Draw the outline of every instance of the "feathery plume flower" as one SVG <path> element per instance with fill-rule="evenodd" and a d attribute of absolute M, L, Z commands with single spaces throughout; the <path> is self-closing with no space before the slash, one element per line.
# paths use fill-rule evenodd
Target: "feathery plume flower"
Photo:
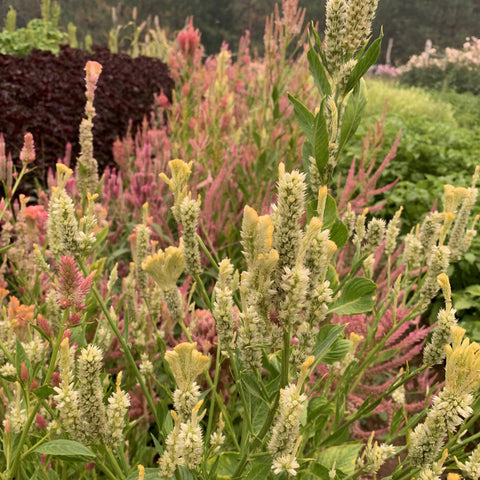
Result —
<path fill-rule="evenodd" d="M 295 170 L 290 173 L 286 173 L 284 164 L 282 162 L 279 166 L 278 195 L 277 202 L 273 207 L 272 220 L 274 228 L 273 241 L 273 247 L 278 251 L 279 259 L 276 268 L 276 285 L 279 286 L 282 282 L 285 267 L 292 269 L 297 262 L 297 258 L 301 245 L 303 233 L 299 223 L 305 211 L 305 198 L 306 190 L 305 175 Z"/>
<path fill-rule="evenodd" d="M 95 115 L 95 110 L 93 106 L 94 97 L 94 93 L 102 67 L 98 62 L 92 61 L 88 61 L 85 67 L 86 75 L 86 96 L 87 100 L 85 110 L 87 118 L 83 118 L 80 125 L 79 140 L 81 151 L 77 164 L 76 171 L 76 182 L 77 188 L 80 192 L 95 191 L 98 185 L 98 165 L 93 155 L 93 118 Z"/>
<path fill-rule="evenodd" d="M 433 404 L 428 412 L 426 421 L 422 424 L 418 425 L 410 435 L 409 444 L 409 457 L 414 465 L 425 468 L 432 464 L 444 446 L 444 440 L 447 435 L 455 433 L 456 429 L 472 412 L 473 394 L 480 386 L 480 346 L 476 342 L 470 343 L 469 339 L 463 339 L 465 330 L 455 324 L 451 329 L 452 344 L 445 347 L 446 353 L 445 385 L 439 395 L 433 399 Z"/>
<path fill-rule="evenodd" d="M 196 238 L 201 201 L 199 196 L 197 200 L 192 200 L 190 193 L 183 200 L 180 205 L 180 216 L 183 229 L 182 233 L 183 245 L 183 249 L 185 261 L 185 268 L 187 273 L 194 277 L 201 274 L 202 270 L 198 239 Z"/>
<path fill-rule="evenodd" d="M 460 462 L 455 456 L 455 460 L 458 467 L 462 471 L 465 476 L 473 480 L 480 480 L 480 443 L 470 454 L 465 462 Z"/>
<path fill-rule="evenodd" d="M 395 454 L 396 450 L 394 446 L 386 444 L 379 445 L 377 441 L 373 442 L 374 431 L 372 433 L 362 454 L 358 461 L 358 466 L 366 472 L 376 474 L 384 462 L 390 457 Z"/>
<path fill-rule="evenodd" d="M 223 432 L 225 425 L 222 414 L 220 411 L 217 427 L 217 430 L 211 434 L 210 439 L 210 446 L 214 453 L 218 453 L 221 447 L 225 441 L 225 436 Z"/>
<path fill-rule="evenodd" d="M 180 424 L 177 442 L 178 442 L 178 449 L 185 465 L 191 469 L 195 469 L 200 463 L 202 459 L 203 449 L 203 436 L 199 422 L 201 421 L 206 412 L 205 410 L 199 415 L 199 410 L 203 404 L 203 400 L 200 400 L 195 406 L 191 412 L 191 417 L 185 422 Z"/>
<path fill-rule="evenodd" d="M 371 32 L 372 23 L 374 18 L 376 9 L 378 4 L 378 0 L 349 0 L 347 4 L 345 18 L 345 27 L 343 31 L 343 47 L 348 54 L 352 55 L 367 42 Z"/>
<path fill-rule="evenodd" d="M 18 433 L 22 432 L 27 422 L 27 411 L 23 405 L 23 395 L 22 388 L 19 382 L 15 382 L 15 397 L 13 401 L 9 404 L 8 408 L 7 413 L 3 422 L 3 425 L 6 431 L 8 424 L 14 433 Z"/>
<path fill-rule="evenodd" d="M 237 346 L 239 350 L 241 359 L 247 368 L 253 369 L 260 368 L 262 363 L 262 346 L 266 341 L 267 334 L 264 322 L 256 310 L 253 306 L 246 306 L 240 314 L 240 324 L 238 332 Z"/>
<path fill-rule="evenodd" d="M 423 248 L 421 243 L 418 237 L 418 232 L 414 233 L 410 232 L 412 233 L 407 234 L 404 240 L 404 247 L 403 260 L 408 270 L 411 271 L 419 267 L 423 257 Z"/>
<path fill-rule="evenodd" d="M 386 239 L 385 246 L 385 253 L 388 257 L 392 255 L 396 248 L 396 241 L 399 233 L 399 229 L 400 217 L 403 210 L 403 205 L 397 211 L 392 219 L 388 223 L 385 238 Z"/>
<path fill-rule="evenodd" d="M 89 345 L 81 351 L 78 361 L 78 399 L 80 422 L 79 439 L 89 444 L 103 443 L 106 437 L 107 429 L 105 410 L 105 406 L 103 402 L 103 391 L 100 379 L 103 357 L 101 350 L 96 345 Z"/>
<path fill-rule="evenodd" d="M 62 164 L 57 164 L 57 177 L 58 187 L 52 187 L 52 194 L 50 199 L 47 228 L 49 244 L 50 249 L 56 258 L 60 258 L 63 255 L 72 255 L 76 256 L 81 254 L 78 239 L 79 228 L 76 216 L 74 203 L 65 190 L 65 186 L 73 171 Z"/>
<path fill-rule="evenodd" d="M 300 320 L 300 316 L 305 302 L 306 292 L 308 285 L 308 277 L 309 273 L 307 269 L 302 266 L 296 266 L 292 269 L 285 267 L 280 286 L 282 293 L 282 300 L 278 309 L 278 320 L 281 326 L 296 325 Z"/>
<path fill-rule="evenodd" d="M 171 479 L 173 476 L 177 467 L 184 464 L 183 460 L 180 456 L 179 444 L 180 420 L 176 412 L 172 410 L 170 413 L 174 421 L 174 426 L 167 436 L 165 443 L 165 448 L 164 453 L 159 462 L 160 466 L 159 476 L 163 479 Z"/>
<path fill-rule="evenodd" d="M 442 363 L 446 355 L 445 346 L 451 342 L 451 327 L 457 324 L 457 320 L 455 316 L 455 311 L 452 307 L 451 289 L 448 277 L 444 272 L 437 277 L 437 281 L 443 292 L 445 298 L 446 308 L 440 310 L 437 316 L 437 323 L 433 331 L 430 342 L 425 347 L 423 357 L 424 364 L 431 366 Z"/>
<path fill-rule="evenodd" d="M 443 465 L 448 455 L 448 451 L 446 448 L 443 452 L 442 457 L 438 461 L 433 463 L 431 466 L 424 466 L 421 470 L 418 475 L 418 480 L 441 480 L 441 475 L 445 469 Z M 452 480 L 449 476 L 447 480 Z"/>
<path fill-rule="evenodd" d="M 330 72 L 334 75 L 338 72 L 344 60 L 343 42 L 342 38 L 344 34 L 347 8 L 347 4 L 346 0 L 328 0 L 326 4 L 326 17 L 325 40 L 324 50 Z"/>
<path fill-rule="evenodd" d="M 130 403 L 129 395 L 120 388 L 122 373 L 121 371 L 117 376 L 116 387 L 116 391 L 108 398 L 107 417 L 107 429 L 106 442 L 110 445 L 118 445 L 123 439 L 123 430 L 125 426 L 125 419 Z"/>
<path fill-rule="evenodd" d="M 243 249 L 243 253 L 248 265 L 254 264 L 260 254 L 266 254 L 271 250 L 272 244 L 272 237 L 274 228 L 270 216 L 268 215 L 259 216 L 255 210 L 247 205 L 244 208 L 244 212 L 241 230 L 241 242 Z"/>
<path fill-rule="evenodd" d="M 57 282 L 57 299 L 59 306 L 63 309 L 73 306 L 78 310 L 82 310 L 85 308 L 84 301 L 90 290 L 93 280 L 93 273 L 84 278 L 80 272 L 77 264 L 75 260 L 70 254 L 66 256 L 62 256 L 60 260 Z"/>
<path fill-rule="evenodd" d="M 234 345 L 235 323 L 233 307 L 234 307 L 233 295 L 234 285 L 238 280 L 234 281 L 234 268 L 229 259 L 223 259 L 219 265 L 219 270 L 218 279 L 214 289 L 215 293 L 215 300 L 212 312 L 216 322 L 219 348 L 224 352 L 232 349 Z"/>
<path fill-rule="evenodd" d="M 420 230 L 419 234 L 419 238 L 424 254 L 430 255 L 431 250 L 435 244 L 439 236 L 440 229 L 441 227 L 441 223 L 444 218 L 444 214 L 442 213 L 435 212 L 428 215 L 425 219 Z"/>
<path fill-rule="evenodd" d="M 425 307 L 437 293 L 439 289 L 439 285 L 437 281 L 437 278 L 440 274 L 445 273 L 450 263 L 450 249 L 446 246 L 433 246 L 429 254 L 427 262 L 427 274 L 420 290 L 420 300 Z"/>
<path fill-rule="evenodd" d="M 135 232 L 135 250 L 134 248 L 135 273 L 137 284 L 143 295 L 145 293 L 147 285 L 146 273 L 142 266 L 143 263 L 147 255 L 150 245 L 150 229 L 147 224 L 148 205 L 147 203 L 142 207 L 143 217 L 143 223 L 136 225 Z"/>
<path fill-rule="evenodd" d="M 478 175 L 479 167 L 477 167 L 472 187 L 468 189 L 468 196 L 463 200 L 462 205 L 456 219 L 455 223 L 451 232 L 448 245 L 452 251 L 453 260 L 460 260 L 462 253 L 462 240 L 464 237 L 466 228 L 473 206 L 475 205 L 478 194 L 477 188 L 475 188 L 476 178 Z"/>
<path fill-rule="evenodd" d="M 20 160 L 21 160 L 22 164 L 26 165 L 33 162 L 35 159 L 35 152 L 33 136 L 30 132 L 24 135 L 24 144 L 19 156 Z"/>
<path fill-rule="evenodd" d="M 173 194 L 174 198 L 174 204 L 172 209 L 176 222 L 181 223 L 181 216 L 180 207 L 184 199 L 187 195 L 187 183 L 192 171 L 192 162 L 187 163 L 179 159 L 174 159 L 168 163 L 172 177 L 168 178 L 164 173 L 160 173 L 159 177 L 168 184 L 170 190 Z"/>
<path fill-rule="evenodd" d="M 78 393 L 74 388 L 74 359 L 75 349 L 70 347 L 68 338 L 63 338 L 59 352 L 59 370 L 61 378 L 61 384 L 54 387 L 55 392 L 54 399 L 60 412 L 62 424 L 70 435 L 74 436 L 78 433 L 79 423 L 79 412 Z"/>
<path fill-rule="evenodd" d="M 386 230 L 386 222 L 382 219 L 372 218 L 368 225 L 365 235 L 364 242 L 362 249 L 362 255 L 368 255 L 372 253 L 380 246 L 384 239 Z"/>
<path fill-rule="evenodd" d="M 292 383 L 280 390 L 280 396 L 278 410 L 274 419 L 268 449 L 273 458 L 272 469 L 280 471 L 287 471 L 291 470 L 295 471 L 296 465 L 294 456 L 296 455 L 299 443 L 300 418 L 305 407 L 307 396 L 301 393 L 302 387 L 310 368 L 314 361 L 314 357 L 312 355 L 302 364 L 297 384 Z"/>

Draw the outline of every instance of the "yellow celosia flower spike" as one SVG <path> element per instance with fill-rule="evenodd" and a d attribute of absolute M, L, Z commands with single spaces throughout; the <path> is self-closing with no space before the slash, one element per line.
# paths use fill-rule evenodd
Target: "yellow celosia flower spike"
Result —
<path fill-rule="evenodd" d="M 198 375 L 206 369 L 209 363 L 209 357 L 202 354 L 196 349 L 196 343 L 191 343 L 185 342 L 176 346 L 173 351 L 167 351 L 165 354 L 165 359 L 168 363 L 172 372 L 178 387 L 181 390 L 185 390 L 192 385 Z"/>
<path fill-rule="evenodd" d="M 480 346 L 477 342 L 470 343 L 469 338 L 463 339 L 466 330 L 456 325 L 451 328 L 452 345 L 446 345 L 446 377 L 445 388 L 452 393 L 465 394 L 470 394 L 480 387 Z"/>
<path fill-rule="evenodd" d="M 176 286 L 176 282 L 183 272 L 185 267 L 182 244 L 178 247 L 171 246 L 165 249 L 165 251 L 161 250 L 154 255 L 146 258 L 142 265 L 143 270 L 150 274 L 154 280 L 161 288 L 165 290 Z"/>

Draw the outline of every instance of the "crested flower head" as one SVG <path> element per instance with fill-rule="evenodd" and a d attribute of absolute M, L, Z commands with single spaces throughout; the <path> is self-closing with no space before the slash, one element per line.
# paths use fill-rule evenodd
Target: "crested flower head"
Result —
<path fill-rule="evenodd" d="M 480 345 L 475 342 L 470 343 L 469 338 L 463 339 L 466 330 L 456 325 L 451 328 L 452 345 L 445 346 L 446 352 L 446 376 L 445 389 L 452 393 L 463 395 L 472 393 L 480 387 Z"/>
<path fill-rule="evenodd" d="M 209 358 L 196 350 L 196 343 L 191 343 L 186 342 L 176 345 L 173 350 L 165 352 L 165 358 L 169 365 L 179 389 L 181 390 L 185 390 L 192 385 L 198 375 L 206 369 L 209 363 Z"/>
<path fill-rule="evenodd" d="M 146 258 L 142 265 L 143 270 L 150 274 L 156 283 L 164 290 L 170 289 L 175 286 L 178 279 L 184 271 L 185 263 L 182 244 L 178 247 L 171 246 L 165 249 L 165 251 L 159 250 L 155 255 L 149 256 Z"/>

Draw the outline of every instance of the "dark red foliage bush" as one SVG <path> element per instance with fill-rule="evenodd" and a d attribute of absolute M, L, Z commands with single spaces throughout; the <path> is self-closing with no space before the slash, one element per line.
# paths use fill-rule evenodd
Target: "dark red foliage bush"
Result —
<path fill-rule="evenodd" d="M 37 153 L 37 178 L 42 182 L 48 167 L 54 166 L 58 159 L 64 157 L 67 141 L 72 144 L 72 160 L 79 155 L 78 133 L 80 122 L 84 114 L 85 96 L 84 68 L 87 60 L 94 60 L 102 64 L 103 70 L 99 80 L 94 103 L 97 115 L 94 120 L 94 154 L 102 171 L 105 166 L 113 164 L 112 147 L 117 136 L 125 136 L 131 120 L 133 132 L 140 126 L 143 118 L 151 113 L 154 102 L 154 95 L 162 90 L 171 101 L 171 90 L 174 84 L 169 75 L 167 65 L 158 60 L 146 57 L 132 58 L 126 55 L 112 54 L 106 47 L 94 47 L 94 51 L 90 53 L 64 46 L 57 58 L 52 52 L 35 50 L 26 58 L 0 54 L 0 132 L 4 133 L 7 149 L 16 161 L 23 143 L 23 136 L 28 131 L 33 134 Z"/>

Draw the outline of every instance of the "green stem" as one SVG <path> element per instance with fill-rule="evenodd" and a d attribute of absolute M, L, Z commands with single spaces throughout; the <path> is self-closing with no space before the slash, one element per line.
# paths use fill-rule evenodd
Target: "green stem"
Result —
<path fill-rule="evenodd" d="M 23 164 L 21 170 L 13 187 L 10 195 L 7 195 L 7 191 L 6 193 L 6 198 L 4 206 L 0 214 L 0 221 L 1 221 L 6 211 L 9 206 L 14 195 L 27 169 L 27 164 Z"/>
<path fill-rule="evenodd" d="M 280 389 L 284 387 L 288 384 L 289 360 L 290 345 L 291 343 L 290 327 L 284 326 L 282 358 L 280 380 Z M 279 402 L 280 393 L 278 393 L 271 408 L 259 434 L 256 436 L 251 445 L 250 451 L 252 451 L 260 445 L 269 431 L 275 417 L 275 416 Z M 232 477 L 232 480 L 240 479 L 245 468 L 249 457 L 249 453 L 244 453 Z"/>
<path fill-rule="evenodd" d="M 15 476 L 19 468 L 23 447 L 25 443 L 31 426 L 42 403 L 40 399 L 31 411 L 23 430 L 18 444 L 16 448 L 15 459 L 14 457 L 12 468 L 8 471 L 7 480 L 12 480 Z M 56 359 L 63 337 L 65 321 L 63 322 L 54 345 L 49 366 L 43 384 L 43 386 L 49 385 L 52 376 L 56 365 Z M 65 316 L 67 311 L 65 311 Z"/>
<path fill-rule="evenodd" d="M 210 404 L 210 408 L 208 421 L 205 439 L 205 447 L 208 448 L 210 441 L 210 437 L 213 426 L 213 419 L 215 407 L 215 399 L 217 391 L 220 371 L 221 365 L 221 360 L 220 345 L 217 344 L 217 348 L 215 369 L 214 380 L 212 388 L 212 394 Z"/>
<path fill-rule="evenodd" d="M 125 476 L 116 459 L 110 447 L 106 446 L 106 452 L 109 460 L 113 467 L 114 471 L 115 471 L 117 476 L 117 480 L 121 480 L 125 479 Z"/>
<path fill-rule="evenodd" d="M 203 283 L 198 275 L 197 275 L 193 278 L 195 278 L 196 285 L 199 286 L 201 292 L 204 300 L 209 310 L 211 311 L 213 310 L 213 306 L 210 298 L 207 292 Z"/>
<path fill-rule="evenodd" d="M 106 318 L 110 328 L 118 340 L 123 350 L 123 352 L 129 365 L 132 369 L 139 385 L 153 415 L 159 431 L 159 435 L 161 435 L 161 431 L 162 423 L 159 418 L 155 403 L 136 364 L 127 342 L 115 323 L 110 314 L 106 305 L 97 288 L 93 285 L 91 289 L 98 303 Z M 85 266 L 80 259 L 78 262 L 84 274 L 88 274 Z"/>
<path fill-rule="evenodd" d="M 217 273 L 219 272 L 219 267 L 217 262 L 213 257 L 203 241 L 203 239 L 197 234 L 196 233 L 196 238 L 200 247 L 207 257 L 211 263 Z"/>

